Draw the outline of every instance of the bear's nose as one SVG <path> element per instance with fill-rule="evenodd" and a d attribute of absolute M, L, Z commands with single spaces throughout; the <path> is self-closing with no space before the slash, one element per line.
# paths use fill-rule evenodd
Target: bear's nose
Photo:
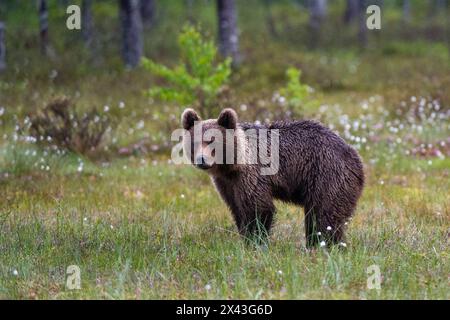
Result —
<path fill-rule="evenodd" d="M 200 156 L 196 158 L 196 160 L 195 164 L 197 168 L 204 169 L 209 169 L 211 166 L 209 164 L 208 165 L 204 156 Z"/>

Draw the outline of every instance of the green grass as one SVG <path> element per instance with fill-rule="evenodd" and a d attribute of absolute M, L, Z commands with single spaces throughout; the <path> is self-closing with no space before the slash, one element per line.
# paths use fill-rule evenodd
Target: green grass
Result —
<path fill-rule="evenodd" d="M 408 188 L 388 180 L 383 186 L 369 176 L 369 182 L 356 214 L 349 227 L 347 250 L 319 249 L 309 253 L 304 247 L 302 211 L 298 208 L 278 203 L 277 221 L 268 249 L 246 246 L 237 234 L 230 215 L 206 177 L 192 168 L 161 163 L 155 164 L 142 163 L 137 160 L 117 161 L 108 168 L 93 167 L 78 174 L 76 165 L 63 165 L 61 169 L 18 178 L 1 180 L 2 198 L 0 226 L 0 298 L 171 298 L 290 298 L 311 299 L 315 298 L 378 299 L 448 299 L 449 254 L 447 248 L 449 202 L 448 195 L 449 185 L 448 178 L 435 174 L 423 179 L 408 175 Z M 75 264 L 81 268 L 82 290 L 68 290 L 65 286 L 65 268 Z M 367 289 L 367 268 L 374 263 L 380 267 L 383 280 L 380 291 Z"/>

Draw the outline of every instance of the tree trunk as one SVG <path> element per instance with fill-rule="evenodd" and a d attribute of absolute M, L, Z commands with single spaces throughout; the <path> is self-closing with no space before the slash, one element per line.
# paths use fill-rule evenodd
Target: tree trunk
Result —
<path fill-rule="evenodd" d="M 411 10 L 410 4 L 410 0 L 403 0 L 403 13 L 402 17 L 404 22 L 409 22 L 410 20 L 410 8 Z"/>
<path fill-rule="evenodd" d="M 1 20 L 0 22 L 0 71 L 6 69 L 6 55 L 5 36 L 5 26 L 3 22 Z"/>
<path fill-rule="evenodd" d="M 274 38 L 278 37 L 278 33 L 276 28 L 274 16 L 273 16 L 271 8 L 273 0 L 266 0 L 264 1 L 267 13 L 266 16 L 266 21 L 270 35 Z"/>
<path fill-rule="evenodd" d="M 239 65 L 240 61 L 239 46 L 239 38 L 237 24 L 237 19 L 235 5 L 234 0 L 217 0 L 219 38 L 219 50 L 222 55 L 228 57 L 232 57 L 233 65 L 235 66 Z"/>
<path fill-rule="evenodd" d="M 120 0 L 120 17 L 122 25 L 122 55 L 126 66 L 130 68 L 136 67 L 139 63 L 143 52 L 142 31 L 142 25 L 139 0 Z"/>
<path fill-rule="evenodd" d="M 310 0 L 310 26 L 314 28 L 315 29 L 320 29 L 323 20 L 326 15 L 327 7 L 327 1 L 325 0 Z"/>
<path fill-rule="evenodd" d="M 38 10 L 39 14 L 39 18 L 40 38 L 40 43 L 41 51 L 43 54 L 48 56 L 50 53 L 49 44 L 48 23 L 48 12 L 47 1 L 45 0 L 39 0 Z"/>
<path fill-rule="evenodd" d="M 359 0 L 347 0 L 346 8 L 344 14 L 344 23 L 347 24 L 348 24 L 354 20 L 358 16 L 359 10 Z"/>
<path fill-rule="evenodd" d="M 445 9 L 447 5 L 447 0 L 436 0 L 436 5 L 438 8 L 439 9 L 445 10 Z"/>
<path fill-rule="evenodd" d="M 93 28 L 92 7 L 92 0 L 83 0 L 82 3 L 81 13 L 82 15 L 81 19 L 82 29 L 82 36 L 86 46 L 91 47 L 93 39 Z"/>
<path fill-rule="evenodd" d="M 367 9 L 365 0 L 359 0 L 358 3 L 358 22 L 359 26 L 358 37 L 361 47 L 366 47 L 367 45 L 367 35 L 366 14 L 366 9 Z"/>
<path fill-rule="evenodd" d="M 430 1 L 430 5 L 429 14 L 430 17 L 435 17 L 440 11 L 445 10 L 446 6 L 446 0 L 432 0 L 434 1 Z"/>
<path fill-rule="evenodd" d="M 309 38 L 309 43 L 311 47 L 316 47 L 318 42 L 320 38 L 321 29 L 323 21 L 326 15 L 327 4 L 327 0 L 310 0 L 308 4 L 309 4 L 310 17 L 309 24 L 310 31 Z"/>
<path fill-rule="evenodd" d="M 349 25 L 352 21 L 357 20 L 358 26 L 358 41 L 362 47 L 367 47 L 367 39 L 366 10 L 367 8 L 365 0 L 347 0 L 347 4 L 346 9 L 344 15 L 344 23 Z"/>
<path fill-rule="evenodd" d="M 187 17 L 188 21 L 192 24 L 195 24 L 195 21 L 193 13 L 193 0 L 185 0 L 186 9 L 187 13 Z"/>
<path fill-rule="evenodd" d="M 140 5 L 140 9 L 142 21 L 143 24 L 146 28 L 151 26 L 152 25 L 154 21 L 155 11 L 155 0 L 140 0 L 141 4 Z"/>
<path fill-rule="evenodd" d="M 59 0 L 58 2 L 59 6 L 64 7 L 62 8 L 67 8 L 69 5 L 69 0 Z"/>

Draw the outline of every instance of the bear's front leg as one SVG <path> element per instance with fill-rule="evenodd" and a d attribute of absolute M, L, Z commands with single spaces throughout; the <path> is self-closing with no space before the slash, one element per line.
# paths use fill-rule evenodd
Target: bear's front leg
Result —
<path fill-rule="evenodd" d="M 271 199 L 247 199 L 245 203 L 241 207 L 241 211 L 239 215 L 241 219 L 237 224 L 240 234 L 245 237 L 246 241 L 261 243 L 266 242 L 269 235 L 272 225 L 275 208 Z"/>
<path fill-rule="evenodd" d="M 257 181 L 253 184 L 249 185 L 243 182 L 249 181 L 245 179 L 239 180 L 229 180 L 219 177 L 215 177 L 213 181 L 219 193 L 231 211 L 239 233 L 248 240 L 254 239 L 259 240 L 266 239 L 270 232 L 273 220 L 273 216 L 275 211 L 271 194 L 269 192 L 253 187 L 257 185 Z M 255 190 L 263 191 L 258 193 Z"/>

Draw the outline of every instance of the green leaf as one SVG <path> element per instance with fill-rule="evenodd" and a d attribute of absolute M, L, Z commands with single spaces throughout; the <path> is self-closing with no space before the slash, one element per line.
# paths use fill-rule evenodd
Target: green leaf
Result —
<path fill-rule="evenodd" d="M 213 42 L 205 40 L 200 33 L 193 26 L 187 25 L 183 29 L 178 39 L 181 55 L 179 64 L 173 68 L 170 68 L 146 58 L 142 58 L 142 66 L 152 74 L 166 81 L 167 85 L 163 87 L 154 87 L 148 91 L 148 95 L 160 100 L 180 104 L 196 104 L 204 110 L 208 110 L 216 107 L 217 103 L 217 99 L 222 87 L 228 82 L 231 74 L 231 59 L 227 59 L 220 63 L 216 63 L 217 57 L 217 49 Z"/>

